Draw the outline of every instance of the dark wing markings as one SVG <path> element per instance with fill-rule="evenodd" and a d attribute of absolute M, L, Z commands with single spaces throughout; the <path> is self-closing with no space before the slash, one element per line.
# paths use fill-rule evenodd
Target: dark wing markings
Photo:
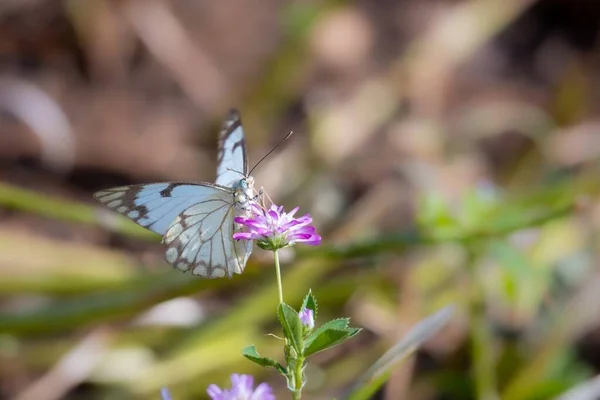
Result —
<path fill-rule="evenodd" d="M 221 199 L 216 199 L 205 202 L 211 202 L 218 201 L 225 204 L 205 213 L 198 213 L 191 216 L 185 216 L 181 214 L 178 222 L 182 227 L 181 232 L 166 241 L 169 248 L 174 248 L 177 252 L 177 257 L 172 264 L 177 268 L 183 270 L 177 266 L 182 262 L 189 266 L 183 271 L 194 270 L 196 266 L 201 265 L 206 267 L 208 273 L 206 277 L 212 278 L 213 273 L 216 268 L 224 268 L 225 275 L 230 277 L 228 260 L 227 257 L 224 258 L 225 266 L 214 266 L 212 256 L 214 238 L 218 233 L 225 220 L 233 210 L 233 206 L 229 203 Z M 192 240 L 182 241 L 179 237 L 190 229 L 196 229 L 201 228 L 206 219 L 214 213 L 223 209 L 223 207 L 230 207 L 223 217 L 210 237 L 202 241 L 196 252 L 194 259 L 190 261 L 183 257 L 183 253 Z M 210 245 L 209 262 L 208 264 L 197 258 L 200 256 L 201 250 L 206 244 Z M 204 214 L 202 218 L 189 226 L 186 221 L 188 217 L 202 215 Z M 225 247 L 224 237 L 221 234 L 221 241 Z M 225 248 L 223 246 L 224 254 L 227 255 Z"/>

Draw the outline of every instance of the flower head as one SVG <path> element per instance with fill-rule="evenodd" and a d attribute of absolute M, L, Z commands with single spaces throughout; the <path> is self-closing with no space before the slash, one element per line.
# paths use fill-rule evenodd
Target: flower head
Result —
<path fill-rule="evenodd" d="M 259 384 L 254 390 L 254 378 L 250 375 L 245 375 L 231 374 L 232 389 L 223 390 L 216 385 L 212 384 L 208 386 L 207 393 L 212 400 L 276 400 L 271 387 L 265 383 Z"/>
<path fill-rule="evenodd" d="M 298 243 L 304 243 L 310 245 L 319 245 L 321 242 L 321 238 L 317 233 L 315 228 L 311 225 L 312 219 L 309 214 L 297 218 L 293 217 L 300 207 L 295 208 L 287 214 L 281 206 L 272 205 L 268 210 L 255 203 L 251 203 L 251 215 L 248 217 L 236 217 L 234 221 L 248 228 L 248 232 L 238 232 L 233 235 L 233 239 L 256 240 L 258 246 L 266 250 L 275 250 Z"/>
<path fill-rule="evenodd" d="M 164 386 L 161 390 L 161 399 L 164 400 L 172 400 L 169 390 L 165 387 Z"/>
<path fill-rule="evenodd" d="M 304 326 L 311 330 L 314 328 L 314 315 L 313 310 L 312 310 L 308 308 L 304 308 L 299 312 L 299 316 L 300 320 Z"/>

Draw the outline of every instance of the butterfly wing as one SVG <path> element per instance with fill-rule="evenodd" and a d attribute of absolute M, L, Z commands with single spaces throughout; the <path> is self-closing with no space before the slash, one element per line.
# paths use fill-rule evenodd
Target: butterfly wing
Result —
<path fill-rule="evenodd" d="M 238 182 L 248 173 L 248 168 L 245 143 L 244 134 L 239 113 L 235 110 L 231 110 L 229 116 L 225 121 L 219 134 L 218 153 L 217 177 L 215 183 L 227 187 L 231 187 Z"/>
<path fill-rule="evenodd" d="M 163 238 L 168 247 L 166 257 L 167 261 L 182 271 L 191 270 L 193 274 L 209 278 L 231 277 L 235 273 L 241 274 L 245 267 L 246 262 L 252 250 L 252 241 L 233 241 L 232 236 L 239 228 L 234 222 L 235 208 L 229 199 L 217 195 L 208 200 L 190 207 L 177 216 Z"/>
<path fill-rule="evenodd" d="M 226 189 L 207 184 L 187 183 L 170 183 L 143 184 L 118 187 L 96 192 L 93 196 L 100 202 L 146 228 L 163 236 L 177 216 L 186 209 L 211 197 L 218 193 L 229 193 Z"/>
<path fill-rule="evenodd" d="M 94 193 L 94 197 L 108 207 L 122 214 L 142 226 L 164 236 L 163 240 L 168 246 L 165 256 L 166 260 L 179 269 L 186 271 L 191 269 L 194 274 L 211 278 L 230 276 L 234 273 L 241 273 L 252 250 L 252 241 L 233 241 L 232 236 L 237 227 L 233 221 L 235 210 L 232 200 L 232 192 L 226 188 L 208 184 L 188 183 L 157 183 L 118 187 Z"/>

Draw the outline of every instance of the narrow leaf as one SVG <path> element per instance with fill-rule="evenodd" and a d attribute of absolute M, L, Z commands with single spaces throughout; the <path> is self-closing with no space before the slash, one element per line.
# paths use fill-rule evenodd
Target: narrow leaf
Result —
<path fill-rule="evenodd" d="M 385 382 L 391 373 L 392 367 L 405 358 L 436 333 L 448 322 L 453 312 L 454 306 L 448 306 L 419 322 L 396 344 L 391 348 L 365 372 L 352 387 L 344 398 L 350 400 L 358 400 L 369 399 Z"/>
<path fill-rule="evenodd" d="M 255 345 L 251 345 L 244 348 L 242 352 L 243 356 L 259 365 L 269 368 L 273 368 L 285 376 L 287 372 L 285 367 L 284 367 L 275 360 L 267 357 L 262 357 L 257 351 Z"/>
<path fill-rule="evenodd" d="M 282 302 L 278 307 L 278 318 L 283 328 L 284 334 L 298 354 L 303 354 L 303 349 L 304 345 L 302 335 L 303 337 L 303 326 L 296 311 L 290 306 Z"/>

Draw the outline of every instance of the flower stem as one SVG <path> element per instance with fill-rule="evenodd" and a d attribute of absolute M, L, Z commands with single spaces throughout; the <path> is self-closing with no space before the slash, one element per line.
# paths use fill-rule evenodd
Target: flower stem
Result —
<path fill-rule="evenodd" d="M 303 372 L 304 356 L 296 356 L 295 367 L 293 373 L 293 379 L 294 389 L 292 392 L 292 396 L 293 400 L 301 400 L 301 394 L 303 378 Z M 276 270 L 277 280 L 279 299 L 280 304 L 283 303 L 283 295 L 281 275 L 280 264 L 279 258 L 277 249 L 274 252 L 274 258 Z M 286 347 L 288 346 L 288 338 L 285 339 Z"/>
<path fill-rule="evenodd" d="M 282 284 L 280 266 L 279 258 L 277 249 L 274 252 L 274 258 L 276 271 L 278 288 L 279 300 L 280 303 L 283 303 L 283 295 Z"/>
<path fill-rule="evenodd" d="M 301 399 L 301 395 L 303 380 L 303 371 L 304 357 L 299 355 L 296 360 L 294 372 L 294 391 L 292 392 L 293 400 L 297 400 Z"/>

